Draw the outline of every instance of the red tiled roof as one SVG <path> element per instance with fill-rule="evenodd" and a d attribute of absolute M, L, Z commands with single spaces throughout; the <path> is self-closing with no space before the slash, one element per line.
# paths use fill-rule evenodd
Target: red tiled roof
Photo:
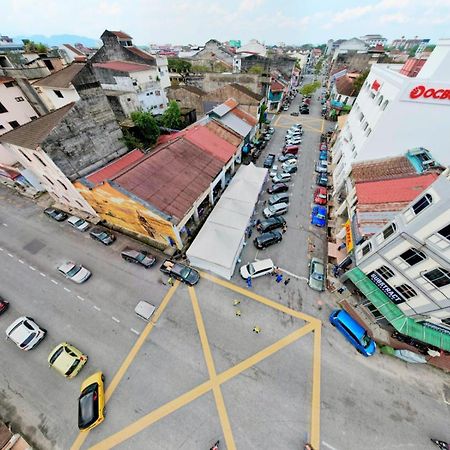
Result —
<path fill-rule="evenodd" d="M 0 76 L 0 83 L 4 83 L 12 81 L 14 81 L 14 78 L 8 77 Z"/>
<path fill-rule="evenodd" d="M 138 48 L 133 46 L 134 47 L 123 47 L 125 48 L 141 58 L 153 61 L 156 59 L 153 56 Z"/>
<path fill-rule="evenodd" d="M 150 70 L 153 68 L 147 65 L 138 63 L 134 63 L 123 61 L 113 60 L 115 61 L 111 61 L 99 63 L 93 63 L 94 67 L 102 68 L 107 69 L 114 70 L 122 72 L 134 72 Z"/>
<path fill-rule="evenodd" d="M 411 177 L 371 182 L 356 183 L 356 193 L 359 204 L 377 204 L 382 203 L 409 202 L 414 199 L 439 177 L 437 173 L 428 174 Z"/>
<path fill-rule="evenodd" d="M 230 108 L 232 109 L 237 107 L 239 104 L 235 99 L 231 98 L 229 98 L 223 103 L 226 105 Z"/>
<path fill-rule="evenodd" d="M 271 82 L 270 89 L 273 92 L 279 92 L 284 90 L 284 86 L 279 82 L 275 80 Z"/>
<path fill-rule="evenodd" d="M 161 211 L 172 216 L 179 221 L 184 217 L 201 194 L 205 192 L 223 168 L 223 162 L 195 145 L 184 138 L 180 138 L 160 148 L 132 166 L 114 178 L 114 182 L 141 199 L 148 202 Z"/>
<path fill-rule="evenodd" d="M 111 178 L 118 174 L 121 171 L 137 161 L 138 161 L 146 156 L 138 149 L 132 151 L 100 169 L 87 176 L 87 180 L 95 184 L 99 184 L 101 182 Z"/>
<path fill-rule="evenodd" d="M 250 125 L 254 126 L 258 123 L 257 119 L 252 116 L 246 112 L 238 108 L 234 108 L 231 112 L 233 114 Z"/>
<path fill-rule="evenodd" d="M 174 140 L 179 137 L 183 135 L 186 132 L 182 131 L 184 132 L 175 132 L 173 133 L 160 135 L 157 140 L 157 145 L 159 145 L 167 143 Z"/>
<path fill-rule="evenodd" d="M 184 138 L 221 160 L 224 163 L 228 162 L 235 152 L 237 147 L 234 146 L 214 133 L 204 126 L 196 126 L 196 127 L 189 129 L 184 136 Z"/>
<path fill-rule="evenodd" d="M 354 79 L 347 75 L 344 75 L 344 76 L 337 79 L 335 83 L 336 89 L 339 94 L 347 96 L 352 96 L 355 92 L 354 83 Z"/>
<path fill-rule="evenodd" d="M 120 39 L 130 39 L 131 41 L 132 37 L 131 36 L 127 34 L 122 31 L 111 31 L 111 33 L 112 33 L 118 37 Z"/>

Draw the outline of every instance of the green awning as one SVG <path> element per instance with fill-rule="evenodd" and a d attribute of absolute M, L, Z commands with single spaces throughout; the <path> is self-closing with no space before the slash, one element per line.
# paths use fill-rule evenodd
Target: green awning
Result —
<path fill-rule="evenodd" d="M 352 281 L 355 285 L 364 295 L 391 324 L 398 332 L 446 351 L 450 351 L 450 335 L 446 334 L 435 329 L 430 328 L 416 322 L 404 314 L 397 305 L 394 304 L 358 267 L 357 267 L 345 273 L 345 276 Z"/>

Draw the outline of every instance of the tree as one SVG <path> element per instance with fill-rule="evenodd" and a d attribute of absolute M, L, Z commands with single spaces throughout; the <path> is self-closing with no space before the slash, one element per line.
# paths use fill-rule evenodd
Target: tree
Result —
<path fill-rule="evenodd" d="M 264 103 L 263 103 L 260 108 L 259 117 L 259 124 L 260 128 L 261 126 L 265 121 L 266 116 L 265 113 L 267 109 L 267 105 Z"/>
<path fill-rule="evenodd" d="M 181 112 L 178 104 L 175 100 L 171 100 L 168 107 L 163 114 L 161 120 L 162 125 L 167 128 L 174 129 L 180 129 L 182 124 L 181 116 Z"/>
<path fill-rule="evenodd" d="M 143 144 L 143 146 L 149 146 L 155 144 L 160 134 L 160 131 L 156 121 L 152 114 L 149 112 L 140 111 L 136 111 L 131 113 L 131 118 L 136 127 L 133 134 L 137 140 Z"/>
<path fill-rule="evenodd" d="M 46 45 L 42 43 L 37 43 L 33 41 L 26 39 L 23 40 L 25 53 L 26 52 L 31 53 L 47 53 L 48 49 Z"/>
<path fill-rule="evenodd" d="M 180 59 L 179 59 L 172 58 L 168 59 L 168 65 L 169 71 L 175 72 L 181 74 L 187 73 L 191 72 L 192 68 L 192 64 L 190 62 Z"/>
<path fill-rule="evenodd" d="M 260 65 L 255 65 L 248 69 L 247 73 L 254 74 L 260 74 L 264 73 L 264 68 Z"/>
<path fill-rule="evenodd" d="M 360 74 L 355 80 L 353 84 L 354 92 L 354 94 L 352 95 L 356 96 L 358 95 L 361 89 L 361 88 L 365 81 L 369 73 L 369 70 L 366 70 Z"/>
<path fill-rule="evenodd" d="M 310 95 L 316 91 L 321 85 L 321 83 L 317 81 L 316 82 L 309 84 L 304 85 L 300 90 L 300 93 L 305 96 L 306 95 Z"/>

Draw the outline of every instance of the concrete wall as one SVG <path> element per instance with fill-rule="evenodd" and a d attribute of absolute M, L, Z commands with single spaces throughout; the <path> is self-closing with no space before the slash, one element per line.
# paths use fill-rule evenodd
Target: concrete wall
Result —
<path fill-rule="evenodd" d="M 180 87 L 181 88 L 169 88 L 167 94 L 169 100 L 175 100 L 183 107 L 196 110 L 197 117 L 200 117 L 204 115 L 203 97 L 196 94 Z"/>
<path fill-rule="evenodd" d="M 49 87 L 41 86 L 36 86 L 35 88 L 37 93 L 48 109 L 50 111 L 60 108 L 72 102 L 78 101 L 80 97 L 74 87 L 54 89 Z M 63 97 L 59 97 L 56 95 L 55 90 L 60 92 Z"/>

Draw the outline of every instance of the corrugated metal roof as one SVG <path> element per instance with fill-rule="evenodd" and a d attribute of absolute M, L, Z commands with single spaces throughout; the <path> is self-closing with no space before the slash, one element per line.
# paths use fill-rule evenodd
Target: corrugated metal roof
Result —
<path fill-rule="evenodd" d="M 155 59 L 153 56 L 138 48 L 133 46 L 134 47 L 124 47 L 125 49 L 130 51 L 136 55 L 144 59 L 151 61 L 155 61 Z"/>
<path fill-rule="evenodd" d="M 212 112 L 217 115 L 217 116 L 222 117 L 229 112 L 232 108 L 223 103 L 214 108 Z"/>
<path fill-rule="evenodd" d="M 226 114 L 225 116 L 221 117 L 220 121 L 243 137 L 246 137 L 251 131 L 252 127 L 244 121 L 240 119 L 234 114 Z"/>
<path fill-rule="evenodd" d="M 239 146 L 242 141 L 242 139 L 240 135 L 234 131 L 226 127 L 218 121 L 213 119 L 208 122 L 205 126 L 214 133 L 234 146 Z"/>
<path fill-rule="evenodd" d="M 217 176 L 223 168 L 223 162 L 195 145 L 184 138 L 180 138 L 149 155 L 114 178 L 114 182 L 118 184 L 132 194 L 153 205 L 161 211 L 172 216 L 178 221 L 182 219 L 190 209 L 199 196 L 207 190 L 210 184 Z"/>
<path fill-rule="evenodd" d="M 75 62 L 70 65 L 33 83 L 33 86 L 37 86 L 57 88 L 69 88 L 72 81 L 79 72 L 85 67 L 85 63 Z"/>
<path fill-rule="evenodd" d="M 136 72 L 141 71 L 152 70 L 151 66 L 145 64 L 135 63 L 124 61 L 115 60 L 106 62 L 98 63 L 93 63 L 94 67 L 119 71 L 122 72 Z"/>
<path fill-rule="evenodd" d="M 130 39 L 131 41 L 132 37 L 131 36 L 122 31 L 109 31 L 118 37 L 120 39 Z"/>
<path fill-rule="evenodd" d="M 258 123 L 257 119 L 246 112 L 238 108 L 234 108 L 231 112 L 233 114 L 244 121 L 248 124 L 252 126 L 254 126 Z"/>
<path fill-rule="evenodd" d="M 417 172 L 407 157 L 403 156 L 393 157 L 357 163 L 352 164 L 352 179 L 356 182 L 354 183 L 363 182 L 376 181 L 417 175 Z"/>
<path fill-rule="evenodd" d="M 107 179 L 113 178 L 117 174 L 124 169 L 137 161 L 145 157 L 145 156 L 139 149 L 135 149 L 118 159 L 104 167 L 94 172 L 86 177 L 88 181 L 97 184 Z"/>

